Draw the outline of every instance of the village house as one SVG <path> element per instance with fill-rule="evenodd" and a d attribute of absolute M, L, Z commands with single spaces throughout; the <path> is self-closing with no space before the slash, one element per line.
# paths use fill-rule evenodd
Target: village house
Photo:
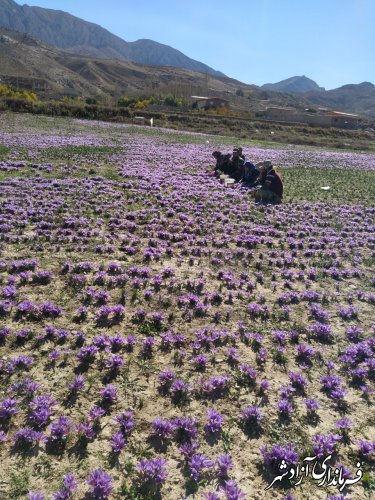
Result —
<path fill-rule="evenodd" d="M 267 108 L 264 113 L 264 118 L 274 121 L 302 123 L 314 126 L 323 127 L 333 127 L 340 128 L 355 129 L 359 127 L 362 118 L 359 115 L 335 111 L 331 111 L 321 108 L 314 112 L 307 110 L 303 111 L 290 107 L 281 107 L 273 106 Z"/>
<path fill-rule="evenodd" d="M 360 115 L 334 111 L 330 111 L 325 114 L 331 119 L 331 126 L 333 127 L 344 128 L 355 129 L 359 126 L 361 119 Z"/>
<path fill-rule="evenodd" d="M 281 107 L 273 106 L 271 107 L 267 107 L 265 113 L 265 118 L 272 120 L 279 121 L 295 121 L 293 118 L 296 112 L 296 109 L 291 107 Z"/>

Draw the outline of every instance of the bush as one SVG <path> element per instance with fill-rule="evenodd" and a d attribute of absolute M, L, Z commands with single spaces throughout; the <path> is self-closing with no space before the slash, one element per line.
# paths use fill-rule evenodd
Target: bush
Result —
<path fill-rule="evenodd" d="M 125 107 L 127 108 L 128 107 L 136 103 L 138 101 L 134 98 L 132 98 L 124 96 L 124 97 L 119 98 L 117 102 L 118 106 Z"/>
<path fill-rule="evenodd" d="M 169 94 L 170 95 L 165 96 L 164 100 L 164 104 L 168 106 L 175 107 L 182 107 L 187 106 L 187 103 L 185 99 L 180 99 L 174 96 Z"/>
<path fill-rule="evenodd" d="M 18 90 L 12 89 L 1 83 L 0 88 L 0 97 L 8 97 L 25 100 L 29 102 L 38 102 L 39 100 L 36 94 L 27 90 Z"/>

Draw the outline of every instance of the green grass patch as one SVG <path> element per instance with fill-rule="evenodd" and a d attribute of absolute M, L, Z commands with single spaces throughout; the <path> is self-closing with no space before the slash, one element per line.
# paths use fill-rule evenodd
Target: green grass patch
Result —
<path fill-rule="evenodd" d="M 3 145 L 0 145 L 0 160 L 6 159 L 11 150 L 11 148 Z"/>
<path fill-rule="evenodd" d="M 40 152 L 40 158 L 44 160 L 55 160 L 62 159 L 66 160 L 83 156 L 85 157 L 93 155 L 101 157 L 101 156 L 118 153 L 123 149 L 119 147 L 103 146 L 89 146 L 85 145 L 83 146 L 75 146 L 53 147 L 47 148 L 41 151 Z"/>
<path fill-rule="evenodd" d="M 375 172 L 363 170 L 352 170 L 320 168 L 312 168 L 296 167 L 294 168 L 281 168 L 279 169 L 284 181 L 284 199 L 288 202 L 315 202 L 353 204 L 359 204 L 369 206 L 374 205 L 374 200 Z M 320 188 L 327 186 L 331 189 L 325 190 Z"/>
<path fill-rule="evenodd" d="M 20 170 L 10 171 L 0 171 L 0 181 L 4 181 L 7 179 L 11 179 L 21 177 L 33 177 L 35 176 L 35 172 L 31 169 L 18 169 Z"/>
<path fill-rule="evenodd" d="M 29 474 L 27 470 L 23 470 L 18 473 L 14 473 L 10 475 L 9 482 L 9 491 L 12 498 L 19 498 L 27 494 L 29 490 L 30 485 L 30 481 Z"/>

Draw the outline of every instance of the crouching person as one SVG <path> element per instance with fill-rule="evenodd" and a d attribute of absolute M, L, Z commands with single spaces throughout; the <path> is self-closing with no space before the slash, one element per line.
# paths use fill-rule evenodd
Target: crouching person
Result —
<path fill-rule="evenodd" d="M 255 201 L 260 202 L 269 203 L 273 203 L 277 204 L 281 203 L 283 195 L 283 183 L 280 174 L 276 172 L 274 167 L 271 161 L 265 161 L 256 165 L 260 173 L 260 188 L 255 191 Z"/>
<path fill-rule="evenodd" d="M 259 179 L 260 174 L 259 171 L 255 165 L 249 161 L 244 162 L 244 173 L 242 179 L 241 178 L 243 187 L 252 188 L 256 185 Z"/>
<path fill-rule="evenodd" d="M 214 151 L 212 154 L 216 161 L 215 169 L 214 169 L 217 175 L 219 171 L 225 174 L 229 174 L 229 171 L 231 167 L 230 154 L 224 154 L 219 151 Z"/>

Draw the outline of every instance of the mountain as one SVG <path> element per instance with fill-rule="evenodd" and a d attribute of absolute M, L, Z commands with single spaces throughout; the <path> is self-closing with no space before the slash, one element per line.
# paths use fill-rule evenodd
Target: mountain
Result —
<path fill-rule="evenodd" d="M 322 87 L 319 87 L 317 83 L 310 79 L 305 76 L 295 76 L 273 84 L 264 84 L 261 88 L 267 90 L 271 90 L 279 92 L 283 92 L 302 93 L 313 91 L 322 91 L 326 90 Z"/>
<path fill-rule="evenodd" d="M 42 98 L 58 98 L 65 95 L 85 97 L 94 96 L 105 99 L 110 96 L 116 98 L 125 95 L 134 95 L 158 93 L 163 95 L 176 92 L 188 98 L 192 95 L 202 95 L 208 92 L 213 95 L 235 100 L 237 88 L 255 92 L 256 87 L 243 84 L 230 78 L 210 76 L 201 72 L 196 72 L 189 69 L 166 66 L 151 66 L 132 62 L 73 55 L 64 50 L 51 47 L 30 35 L 5 28 L 0 28 L 0 82 L 18 88 L 34 90 Z"/>
<path fill-rule="evenodd" d="M 273 106 L 291 107 L 301 111 L 308 107 L 315 108 L 319 106 L 375 118 L 375 86 L 370 83 L 348 85 L 329 91 L 294 93 L 277 92 L 246 84 L 227 77 L 213 76 L 187 69 L 167 66 L 150 66 L 127 61 L 104 59 L 93 57 L 72 55 L 64 50 L 51 47 L 30 35 L 0 27 L 0 82 L 17 88 L 34 90 L 40 98 L 59 98 L 66 95 L 88 97 L 97 97 L 105 102 L 109 99 L 125 96 L 176 93 L 187 98 L 193 95 L 207 95 L 229 99 L 231 108 L 257 112 Z"/>
<path fill-rule="evenodd" d="M 145 39 L 132 42 L 127 42 L 98 25 L 86 21 L 62 11 L 30 6 L 26 5 L 21 6 L 12 0 L 0 0 L 0 26 L 13 30 L 30 34 L 51 46 L 66 50 L 72 54 L 136 62 L 142 64 L 172 66 L 210 74 L 216 76 L 226 76 L 219 72 L 200 62 L 189 58 L 181 52 L 169 46 Z"/>
<path fill-rule="evenodd" d="M 133 62 L 70 54 L 67 50 L 54 48 L 28 34 L 0 27 L 0 82 L 21 89 L 32 89 L 41 99 L 58 98 L 64 96 L 97 97 L 102 102 L 111 102 L 122 95 L 133 96 L 171 93 L 187 98 L 193 95 L 206 95 L 228 99 L 232 109 L 262 112 L 268 107 L 292 107 L 300 111 L 307 108 L 322 107 L 350 113 L 355 113 L 375 119 L 375 88 L 373 84 L 366 82 L 359 84 L 348 85 L 329 91 L 312 91 L 300 93 L 278 92 L 247 84 L 227 77 L 217 76 L 178 67 L 139 64 Z"/>
<path fill-rule="evenodd" d="M 317 105 L 329 107 L 339 110 L 344 110 L 366 116 L 375 117 L 375 86 L 369 82 L 364 82 L 359 84 L 350 84 L 331 90 L 323 92 L 308 92 L 303 96 L 313 104 Z"/>

